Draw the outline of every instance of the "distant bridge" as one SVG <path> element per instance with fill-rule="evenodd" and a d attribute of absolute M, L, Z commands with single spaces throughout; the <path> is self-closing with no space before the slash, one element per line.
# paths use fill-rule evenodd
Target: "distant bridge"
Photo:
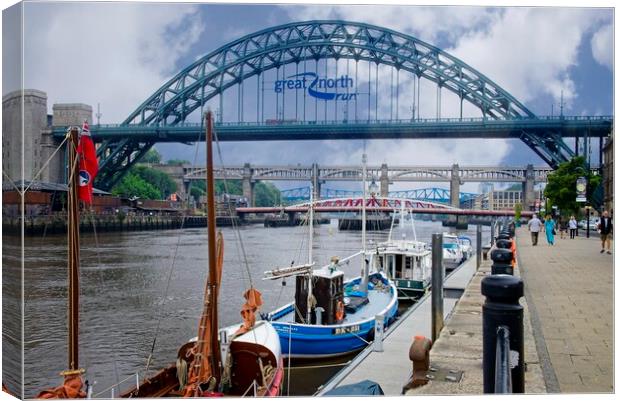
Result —
<path fill-rule="evenodd" d="M 388 192 L 388 197 L 393 198 L 421 200 L 448 204 L 450 201 L 450 195 L 449 190 L 442 188 L 422 188 L 420 189 L 393 191 Z M 293 188 L 280 191 L 282 201 L 292 202 L 306 200 L 310 200 L 311 187 L 307 186 L 305 187 Z M 343 190 L 339 189 L 323 188 L 320 198 L 325 199 L 341 198 L 362 196 L 362 191 Z M 474 193 L 460 192 L 459 199 L 461 203 L 465 201 L 476 197 L 478 194 Z"/>
<path fill-rule="evenodd" d="M 375 181 L 379 187 L 378 194 L 385 197 L 389 196 L 389 184 L 396 182 L 450 182 L 449 203 L 456 208 L 460 205 L 460 185 L 467 182 L 522 183 L 524 195 L 524 209 L 529 210 L 535 203 L 534 184 L 546 182 L 553 169 L 549 167 L 519 166 L 460 166 L 456 164 L 449 166 L 389 166 L 385 163 L 379 166 L 367 166 L 367 182 Z M 314 198 L 318 199 L 322 193 L 321 188 L 324 183 L 330 181 L 362 182 L 362 165 L 321 166 L 317 164 L 307 165 L 281 165 L 255 166 L 247 163 L 241 166 L 216 167 L 214 173 L 216 179 L 242 180 L 243 194 L 253 205 L 253 186 L 258 181 L 309 181 L 314 189 Z M 184 166 L 154 165 L 172 176 L 181 187 L 188 185 L 191 180 L 205 180 L 205 168 L 201 166 Z"/>
<path fill-rule="evenodd" d="M 404 209 L 415 214 L 434 214 L 464 216 L 514 216 L 514 211 L 505 210 L 501 211 L 497 210 L 485 210 L 463 209 L 457 208 L 444 204 L 412 199 L 402 199 L 386 197 L 370 197 L 366 199 L 366 209 L 368 213 L 388 213 L 397 210 Z M 313 208 L 316 213 L 330 213 L 347 212 L 360 213 L 364 202 L 362 197 L 326 199 L 313 202 Z M 311 203 L 307 202 L 305 203 L 283 207 L 241 207 L 236 209 L 237 213 L 242 216 L 251 213 L 257 214 L 274 213 L 286 213 L 290 214 L 297 213 L 307 213 Z M 532 216 L 533 212 L 527 211 L 523 211 L 521 216 L 526 217 Z"/>

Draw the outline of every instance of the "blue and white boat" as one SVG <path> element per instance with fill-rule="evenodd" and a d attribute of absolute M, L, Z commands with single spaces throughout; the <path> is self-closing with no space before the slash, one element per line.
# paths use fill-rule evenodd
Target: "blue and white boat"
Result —
<path fill-rule="evenodd" d="M 308 264 L 273 270 L 265 273 L 267 279 L 276 279 L 295 275 L 296 283 L 295 300 L 268 314 L 267 318 L 278 333 L 283 356 L 291 358 L 324 358 L 347 354 L 364 348 L 374 339 L 375 325 L 386 327 L 395 320 L 398 309 L 397 287 L 382 271 L 370 272 L 366 248 L 365 221 L 366 217 L 365 202 L 362 202 L 362 250 L 341 260 L 336 257 L 332 257 L 331 263 L 320 269 L 313 269 L 312 242 L 313 202 L 311 197 L 308 220 L 310 229 L 309 256 Z M 363 270 L 361 276 L 344 282 L 344 272 L 338 267 L 358 257 Z M 363 177 L 367 175 L 364 154 Z M 366 191 L 364 181 L 364 196 Z"/>
<path fill-rule="evenodd" d="M 296 300 L 268 314 L 267 318 L 279 334 L 282 356 L 293 358 L 326 358 L 345 354 L 359 350 L 367 346 L 374 338 L 375 321 L 378 315 L 383 316 L 383 324 L 385 328 L 394 321 L 398 310 L 397 290 L 393 282 L 380 271 L 368 275 L 367 292 L 360 291 L 360 285 L 364 284 L 363 278 L 359 277 L 343 283 L 344 273 L 340 270 L 333 270 L 333 263 L 325 268 L 313 271 L 310 275 L 297 275 Z M 314 289 L 313 294 L 314 302 L 308 319 L 306 304 L 308 278 L 312 279 Z"/>

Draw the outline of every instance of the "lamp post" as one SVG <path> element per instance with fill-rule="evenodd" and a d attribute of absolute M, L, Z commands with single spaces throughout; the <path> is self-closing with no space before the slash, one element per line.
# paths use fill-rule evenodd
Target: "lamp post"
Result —
<path fill-rule="evenodd" d="M 591 207 L 590 205 L 586 205 L 585 207 L 587 216 L 586 231 L 586 238 L 589 238 L 590 236 L 590 211 Z"/>
<path fill-rule="evenodd" d="M 375 197 L 379 190 L 379 188 L 374 179 L 375 178 L 373 178 L 368 188 L 371 197 Z"/>

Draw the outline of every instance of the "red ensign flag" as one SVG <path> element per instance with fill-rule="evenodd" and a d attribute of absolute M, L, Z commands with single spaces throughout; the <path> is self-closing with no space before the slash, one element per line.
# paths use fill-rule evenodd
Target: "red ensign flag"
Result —
<path fill-rule="evenodd" d="M 87 121 L 84 121 L 77 150 L 79 158 L 79 198 L 87 204 L 92 204 L 92 199 L 93 183 L 98 170 L 98 164 L 95 147 L 90 135 L 89 127 Z"/>

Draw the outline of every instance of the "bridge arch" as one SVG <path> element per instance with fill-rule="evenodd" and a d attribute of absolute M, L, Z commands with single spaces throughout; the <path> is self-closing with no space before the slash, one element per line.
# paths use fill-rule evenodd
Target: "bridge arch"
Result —
<path fill-rule="evenodd" d="M 389 178 L 391 180 L 410 175 L 415 176 L 433 176 L 441 179 L 446 181 L 450 181 L 450 176 L 439 173 L 434 171 L 428 170 L 408 170 L 400 172 L 390 175 Z"/>
<path fill-rule="evenodd" d="M 467 102 L 481 110 L 484 120 L 538 119 L 533 113 L 509 93 L 480 72 L 452 55 L 415 37 L 386 28 L 364 23 L 335 20 L 313 20 L 302 22 L 295 22 L 264 29 L 228 43 L 202 57 L 175 75 L 150 96 L 121 123 L 121 127 L 140 126 L 158 127 L 180 125 L 195 111 L 204 107 L 210 99 L 222 94 L 228 89 L 264 72 L 290 64 L 299 64 L 308 60 L 346 59 L 390 66 L 398 71 L 406 71 L 421 79 L 425 79 L 457 95 L 461 102 Z M 148 151 L 157 139 L 128 136 L 106 140 L 99 148 L 100 170 L 96 185 L 103 189 L 109 189 L 124 175 L 126 171 Z M 554 167 L 574 154 L 556 131 L 549 129 L 535 134 L 525 130 L 517 134 L 535 153 Z"/>
<path fill-rule="evenodd" d="M 467 180 L 479 178 L 490 175 L 492 175 L 496 178 L 502 180 L 514 180 L 514 182 L 521 182 L 525 181 L 525 175 L 505 170 L 492 171 L 486 170 L 481 170 L 477 171 L 472 171 L 459 177 L 462 180 Z"/>
<path fill-rule="evenodd" d="M 536 116 L 510 94 L 481 73 L 457 58 L 438 48 L 409 35 L 385 28 L 364 23 L 343 21 L 316 20 L 312 21 L 290 23 L 265 29 L 246 36 L 224 45 L 194 62 L 168 81 L 127 117 L 123 124 L 162 125 L 174 125 L 184 121 L 186 117 L 209 100 L 232 86 L 262 72 L 288 64 L 299 63 L 305 60 L 316 60 L 328 58 L 362 60 L 386 65 L 415 74 L 451 91 L 464 100 L 479 108 L 485 116 L 493 119 L 531 117 Z"/>

